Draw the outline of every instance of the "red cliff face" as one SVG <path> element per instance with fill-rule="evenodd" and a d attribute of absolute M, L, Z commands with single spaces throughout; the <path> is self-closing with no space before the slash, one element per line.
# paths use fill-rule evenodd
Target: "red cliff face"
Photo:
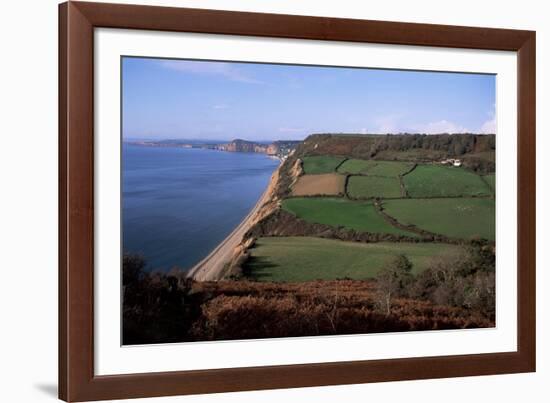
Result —
<path fill-rule="evenodd" d="M 259 145 L 255 143 L 243 140 L 237 139 L 238 140 L 234 140 L 227 145 L 227 151 L 234 152 L 256 152 L 255 149 Z"/>
<path fill-rule="evenodd" d="M 271 144 L 267 147 L 266 152 L 267 154 L 272 155 L 276 155 L 278 153 L 279 149 L 275 144 Z"/>

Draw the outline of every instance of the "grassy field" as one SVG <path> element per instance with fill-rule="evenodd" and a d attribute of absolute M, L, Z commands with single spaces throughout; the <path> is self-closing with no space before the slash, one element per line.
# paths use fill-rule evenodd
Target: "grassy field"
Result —
<path fill-rule="evenodd" d="M 338 168 L 338 172 L 343 173 L 357 174 L 361 173 L 365 173 L 367 172 L 376 165 L 376 161 L 372 160 L 348 159 Z"/>
<path fill-rule="evenodd" d="M 370 202 L 351 201 L 346 199 L 330 198 L 291 198 L 283 201 L 282 206 L 285 210 L 308 222 L 325 224 L 337 227 L 339 226 L 363 232 L 394 234 L 401 235 L 415 236 L 416 234 L 396 228 L 391 225 L 381 217 Z"/>
<path fill-rule="evenodd" d="M 407 172 L 412 168 L 413 164 L 409 163 L 402 162 L 388 161 L 376 161 L 376 165 L 368 171 L 368 175 L 372 175 L 390 177 L 396 177 Z"/>
<path fill-rule="evenodd" d="M 489 185 L 493 191 L 494 193 L 495 189 L 495 174 L 491 174 L 483 176 L 483 178 Z"/>
<path fill-rule="evenodd" d="M 308 237 L 259 238 L 255 247 L 250 249 L 251 257 L 246 267 L 252 278 L 262 281 L 291 282 L 300 282 L 321 279 L 330 280 L 340 278 L 366 279 L 371 278 L 394 256 L 398 254 L 405 254 L 413 264 L 413 272 L 423 271 L 434 257 L 450 253 L 457 253 L 459 246 L 451 245 L 427 243 L 359 243 Z"/>
<path fill-rule="evenodd" d="M 363 198 L 365 199 L 377 197 L 392 198 L 397 198 L 401 197 L 401 193 L 399 180 L 397 177 L 361 176 L 350 176 L 347 189 L 349 195 L 353 198 Z"/>
<path fill-rule="evenodd" d="M 359 174 L 364 174 L 376 176 L 395 177 L 408 171 L 412 168 L 412 164 L 403 162 L 389 161 L 361 160 L 357 159 L 348 159 L 338 168 L 338 172 L 342 173 Z"/>
<path fill-rule="evenodd" d="M 334 173 L 330 174 L 302 175 L 292 189 L 292 194 L 296 196 L 334 195 L 343 195 L 345 188 L 345 176 Z"/>
<path fill-rule="evenodd" d="M 490 240 L 495 240 L 495 204 L 493 199 L 469 198 L 455 198 L 453 199 L 427 199 L 417 200 L 411 199 L 391 200 L 385 201 L 383 205 L 386 213 L 395 218 L 403 224 L 413 224 L 422 229 L 456 238 L 469 239 L 473 237 L 480 237 Z"/>
<path fill-rule="evenodd" d="M 315 174 L 330 173 L 335 172 L 336 168 L 344 159 L 343 157 L 327 156 L 309 156 L 303 158 L 303 169 L 306 174 Z"/>
<path fill-rule="evenodd" d="M 432 165 L 418 165 L 416 169 L 409 174 L 405 175 L 403 179 L 407 190 L 410 197 L 446 197 L 469 196 L 478 196 L 491 195 L 491 191 L 485 182 L 478 175 L 461 168 Z"/>

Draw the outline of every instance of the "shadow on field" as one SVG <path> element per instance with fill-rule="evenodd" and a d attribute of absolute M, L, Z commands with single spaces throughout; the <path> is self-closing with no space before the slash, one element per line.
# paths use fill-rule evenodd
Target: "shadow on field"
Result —
<path fill-rule="evenodd" d="M 266 277 L 270 277 L 268 273 L 265 272 L 268 270 L 279 266 L 273 263 L 266 257 L 250 256 L 247 261 L 243 268 L 243 273 L 248 279 L 253 280 L 259 281 L 266 278 Z"/>

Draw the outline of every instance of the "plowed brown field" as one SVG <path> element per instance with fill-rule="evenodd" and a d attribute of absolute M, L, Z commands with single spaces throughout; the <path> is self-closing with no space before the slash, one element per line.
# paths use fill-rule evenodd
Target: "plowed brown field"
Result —
<path fill-rule="evenodd" d="M 293 187 L 292 191 L 292 195 L 297 196 L 335 195 L 344 194 L 345 176 L 337 174 L 318 174 L 316 175 L 307 175 L 301 176 Z"/>

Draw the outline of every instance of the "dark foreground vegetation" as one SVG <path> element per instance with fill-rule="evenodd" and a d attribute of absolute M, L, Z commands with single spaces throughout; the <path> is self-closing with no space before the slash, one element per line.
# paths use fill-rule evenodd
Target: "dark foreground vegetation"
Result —
<path fill-rule="evenodd" d="M 411 274 L 412 264 L 406 257 L 398 255 L 371 280 L 355 280 L 343 279 L 297 283 L 264 283 L 246 280 L 211 282 L 195 282 L 186 278 L 184 272 L 177 270 L 165 273 L 147 271 L 145 259 L 134 255 L 125 255 L 123 262 L 123 345 L 208 340 L 221 340 L 349 334 L 427 330 L 493 327 L 495 315 L 494 250 L 487 245 L 473 245 L 462 253 L 435 259 L 430 267 L 417 275 Z"/>

